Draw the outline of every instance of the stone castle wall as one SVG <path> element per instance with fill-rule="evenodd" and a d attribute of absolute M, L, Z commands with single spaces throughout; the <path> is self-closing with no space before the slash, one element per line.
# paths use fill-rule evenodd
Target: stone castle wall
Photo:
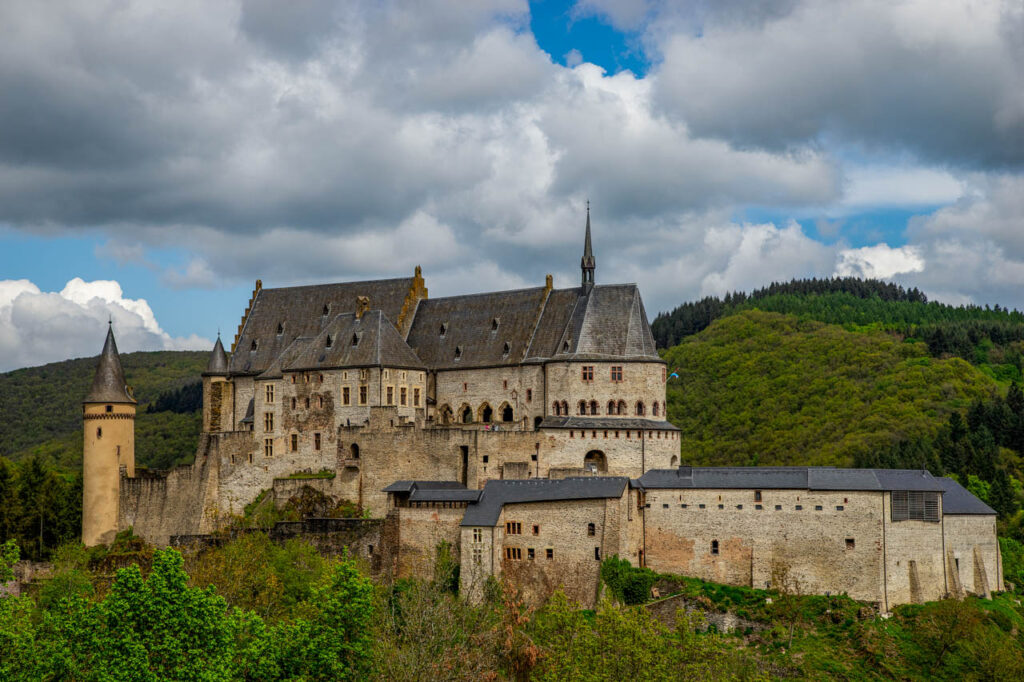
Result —
<path fill-rule="evenodd" d="M 656 419 L 664 419 L 665 383 L 664 376 L 665 364 L 661 362 L 632 363 L 619 361 L 600 362 L 586 361 L 582 362 L 548 363 L 545 371 L 547 404 L 549 415 L 554 401 L 567 401 L 570 415 L 580 415 L 579 402 L 584 400 L 588 406 L 587 414 L 591 414 L 589 405 L 593 401 L 597 402 L 598 416 L 641 417 Z M 611 375 L 612 367 L 622 367 L 622 381 L 614 381 Z M 583 367 L 593 367 L 593 380 L 583 380 Z M 626 414 L 618 414 L 618 401 L 626 402 Z M 608 401 L 616 402 L 616 413 L 608 414 Z M 644 415 L 637 415 L 637 402 L 643 402 Z M 658 412 L 654 413 L 654 404 L 658 403 Z"/>
<path fill-rule="evenodd" d="M 985 595 L 990 591 L 999 591 L 1005 589 L 1002 579 L 1003 572 L 1000 552 L 998 544 L 995 517 L 980 515 L 946 515 L 943 520 L 945 545 L 947 556 L 947 571 L 950 576 L 950 592 L 955 580 L 961 590 L 978 595 Z"/>
<path fill-rule="evenodd" d="M 444 424 L 443 414 L 445 406 L 451 409 L 453 422 L 462 425 L 463 410 L 468 406 L 472 412 L 472 423 L 468 427 L 483 426 L 482 412 L 485 405 L 489 405 L 493 412 L 492 422 L 497 423 L 503 428 L 533 429 L 536 418 L 545 416 L 543 394 L 544 382 L 542 365 L 519 365 L 510 367 L 438 371 L 436 377 L 436 408 L 430 412 L 436 423 Z M 507 405 L 513 408 L 512 422 L 503 422 L 502 409 Z"/>

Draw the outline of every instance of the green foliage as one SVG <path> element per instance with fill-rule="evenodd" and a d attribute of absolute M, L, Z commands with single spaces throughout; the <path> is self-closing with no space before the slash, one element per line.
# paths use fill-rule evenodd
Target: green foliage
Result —
<path fill-rule="evenodd" d="M 601 565 L 600 572 L 601 579 L 608 587 L 617 600 L 629 605 L 645 603 L 650 597 L 652 587 L 658 576 L 651 569 L 634 567 L 626 560 L 615 555 L 604 560 Z"/>
<path fill-rule="evenodd" d="M 459 558 L 453 550 L 452 544 L 446 540 L 442 540 L 437 544 L 434 568 L 434 581 L 440 589 L 457 595 L 459 591 L 460 575 L 461 568 Z"/>
<path fill-rule="evenodd" d="M 1003 566 L 1004 581 L 1012 583 L 1016 591 L 1024 590 L 1024 544 L 1013 538 L 999 537 L 999 543 Z"/>
<path fill-rule="evenodd" d="M 59 362 L 0 374 L 0 455 L 17 461 L 31 454 L 33 449 L 55 439 L 62 442 L 81 430 L 81 402 L 89 390 L 95 372 L 97 357 Z M 128 383 L 133 386 L 140 408 L 157 399 L 160 394 L 194 382 L 205 366 L 209 354 L 204 352 L 160 351 L 123 354 L 121 358 Z M 79 440 L 76 458 L 50 460 L 65 467 L 80 467 L 81 449 Z M 139 464 L 147 465 L 146 452 L 137 447 Z M 58 453 L 66 452 L 66 448 L 59 448 Z M 97 349 L 103 341 L 98 338 Z"/>
<path fill-rule="evenodd" d="M 669 419 L 681 428 L 681 449 L 691 463 L 714 465 L 849 465 L 858 454 L 884 449 L 899 441 L 934 435 L 941 425 L 941 419 L 995 390 L 996 383 L 960 359 L 931 359 L 921 343 L 900 343 L 884 332 L 856 333 L 825 324 L 773 313 L 746 311 L 718 320 L 703 332 L 666 351 L 663 357 L 681 375 L 667 386 Z"/>
<path fill-rule="evenodd" d="M 38 457 L 32 457 L 18 466 L 0 457 L 0 543 L 15 538 L 25 558 L 36 560 L 45 559 L 56 546 L 79 536 L 81 526 L 82 474 L 70 475 L 60 474 Z"/>
<path fill-rule="evenodd" d="M 0 546 L 0 586 L 13 579 L 13 565 L 19 561 L 20 553 L 16 542 L 12 539 L 5 542 Z"/>

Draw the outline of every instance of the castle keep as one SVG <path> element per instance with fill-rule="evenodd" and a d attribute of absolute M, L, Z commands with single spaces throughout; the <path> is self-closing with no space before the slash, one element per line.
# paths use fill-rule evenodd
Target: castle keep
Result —
<path fill-rule="evenodd" d="M 203 429 L 194 463 L 163 473 L 134 470 L 134 401 L 127 387 L 110 330 L 85 407 L 83 543 L 105 543 L 126 527 L 156 545 L 216 531 L 268 491 L 279 504 L 310 490 L 332 504 L 354 502 L 377 519 L 375 537 L 359 542 L 375 569 L 394 577 L 429 573 L 437 543 L 445 539 L 459 551 L 465 593 L 477 595 L 486 577 L 503 575 L 539 598 L 561 584 L 583 604 L 594 604 L 601 558 L 614 555 L 660 570 L 760 588 L 783 576 L 811 592 L 844 592 L 884 607 L 970 591 L 982 594 L 1001 587 L 1002 568 L 995 538 L 995 513 L 954 482 L 921 472 L 811 468 L 700 469 L 681 466 L 678 431 L 666 418 L 666 366 L 657 353 L 639 291 L 634 284 L 597 285 L 588 209 L 580 287 L 554 289 L 550 274 L 542 287 L 431 299 L 419 266 L 410 278 L 266 289 L 258 280 L 228 354 L 218 338 L 203 377 Z"/>

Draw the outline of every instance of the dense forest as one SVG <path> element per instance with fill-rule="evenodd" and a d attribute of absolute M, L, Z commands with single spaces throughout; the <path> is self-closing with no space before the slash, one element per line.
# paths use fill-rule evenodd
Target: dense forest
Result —
<path fill-rule="evenodd" d="M 0 544 L 9 540 L 17 541 L 23 557 L 34 560 L 48 559 L 55 548 L 66 542 L 77 542 L 81 532 L 82 492 L 82 474 L 67 474 L 55 470 L 39 457 L 34 457 L 17 464 L 0 457 Z"/>
<path fill-rule="evenodd" d="M 513 588 L 491 581 L 480 604 L 471 604 L 458 596 L 458 566 L 444 542 L 438 545 L 434 579 L 373 583 L 357 559 L 320 556 L 312 545 L 296 539 L 278 545 L 256 532 L 204 551 L 183 556 L 173 549 L 154 550 L 123 533 L 111 548 L 61 547 L 53 572 L 24 596 L 0 596 L 0 679 L 151 680 L 517 680 L 814 679 L 912 679 L 917 680 L 1020 679 L 1024 674 L 1024 611 L 1013 595 L 998 595 L 991 601 L 969 598 L 898 607 L 888 620 L 846 596 L 803 596 L 796 581 L 783 581 L 772 591 L 726 586 L 634 568 L 613 556 L 602 562 L 603 595 L 595 611 L 583 611 L 557 591 L 542 605 L 526 605 Z M 7 578 L 18 548 L 12 543 L 0 548 L 0 583 Z M 722 633 L 708 623 L 725 612 L 743 620 L 738 630 Z"/>

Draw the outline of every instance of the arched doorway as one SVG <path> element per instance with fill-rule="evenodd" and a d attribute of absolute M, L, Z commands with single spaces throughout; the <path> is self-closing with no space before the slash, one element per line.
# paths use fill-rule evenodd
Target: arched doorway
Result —
<path fill-rule="evenodd" d="M 352 443 L 350 447 L 350 458 L 355 460 L 360 458 L 360 449 L 357 443 Z"/>
<path fill-rule="evenodd" d="M 584 469 L 596 473 L 607 473 L 607 463 L 605 455 L 602 451 L 596 450 L 592 450 L 585 455 L 584 462 Z"/>

